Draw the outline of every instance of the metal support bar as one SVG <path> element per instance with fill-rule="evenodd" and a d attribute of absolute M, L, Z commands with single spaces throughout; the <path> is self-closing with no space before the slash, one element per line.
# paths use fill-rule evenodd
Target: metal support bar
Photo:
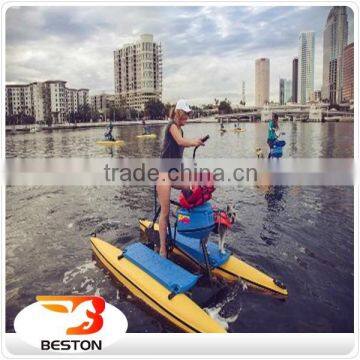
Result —
<path fill-rule="evenodd" d="M 151 225 L 151 227 L 153 230 L 157 219 L 158 218 L 161 211 L 161 207 L 159 206 L 160 207 L 156 210 L 155 211 L 154 217 Z"/>
<path fill-rule="evenodd" d="M 157 205 L 157 194 L 156 185 L 154 185 L 154 214 L 156 213 Z"/>
<path fill-rule="evenodd" d="M 210 265 L 209 258 L 206 245 L 208 240 L 208 236 L 200 241 L 203 253 L 206 266 L 206 268 L 209 280 L 212 282 L 211 269 Z"/>
<path fill-rule="evenodd" d="M 174 245 L 174 243 L 172 235 L 170 220 L 168 218 L 168 233 L 169 241 L 170 239 L 168 246 L 169 244 L 169 250 L 171 251 L 173 249 Z"/>

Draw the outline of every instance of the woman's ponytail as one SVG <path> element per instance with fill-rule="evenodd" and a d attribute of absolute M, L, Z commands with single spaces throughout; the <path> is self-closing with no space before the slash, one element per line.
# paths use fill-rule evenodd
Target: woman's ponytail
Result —
<path fill-rule="evenodd" d="M 176 119 L 175 118 L 175 106 L 172 106 L 169 111 L 169 118 L 172 120 Z"/>

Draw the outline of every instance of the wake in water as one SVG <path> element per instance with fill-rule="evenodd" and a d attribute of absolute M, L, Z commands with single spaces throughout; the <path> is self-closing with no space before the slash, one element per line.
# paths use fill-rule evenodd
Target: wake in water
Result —
<path fill-rule="evenodd" d="M 231 291 L 227 297 L 222 301 L 218 303 L 213 307 L 205 308 L 204 309 L 211 317 L 219 323 L 227 330 L 229 329 L 229 324 L 234 323 L 238 318 L 242 310 L 242 306 L 230 306 L 235 309 L 234 313 L 229 316 L 222 316 L 220 312 L 225 312 L 224 310 L 226 306 L 233 303 L 235 304 L 236 299 L 240 292 L 248 290 L 246 283 L 241 280 L 232 287 Z"/>

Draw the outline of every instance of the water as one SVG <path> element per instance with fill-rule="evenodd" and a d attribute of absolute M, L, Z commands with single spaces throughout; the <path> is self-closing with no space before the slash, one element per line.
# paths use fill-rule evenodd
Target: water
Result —
<path fill-rule="evenodd" d="M 290 292 L 286 302 L 240 283 L 229 286 L 223 297 L 209 306 L 208 311 L 215 317 L 226 324 L 231 332 L 353 332 L 353 284 L 354 280 L 353 231 L 353 187 L 325 187 L 278 186 L 268 188 L 246 187 L 230 187 L 218 188 L 213 196 L 216 204 L 233 203 L 239 217 L 227 241 L 230 248 L 245 261 L 284 281 Z M 97 187 L 38 187 L 7 187 L 6 202 L 6 281 L 7 331 L 13 331 L 13 318 L 25 306 L 35 301 L 35 296 L 41 294 L 99 294 L 123 311 L 128 318 L 130 332 L 172 332 L 179 331 L 144 305 L 110 277 L 92 257 L 88 236 L 95 230 L 100 237 L 119 247 L 139 239 L 138 218 L 151 216 L 152 202 L 152 189 L 144 187 L 124 188 L 111 186 Z M 126 147 L 111 150 L 94 144 L 102 136 L 103 129 L 57 131 L 46 133 L 7 135 L 6 147 L 7 157 L 65 157 L 80 156 L 99 157 L 158 156 L 164 126 L 155 126 L 152 130 L 159 135 L 158 140 L 137 140 L 134 135 L 141 133 L 141 127 L 132 126 L 116 129 L 117 135 L 126 141 Z M 300 157 L 353 157 L 353 123 L 321 124 L 284 123 L 282 127 L 287 143 L 283 156 Z M 215 124 L 193 124 L 185 127 L 184 132 L 194 137 L 210 133 L 211 139 L 199 155 L 218 157 L 255 157 L 255 147 L 266 149 L 266 124 L 243 124 L 247 131 L 239 134 L 228 132 L 221 136 Z"/>

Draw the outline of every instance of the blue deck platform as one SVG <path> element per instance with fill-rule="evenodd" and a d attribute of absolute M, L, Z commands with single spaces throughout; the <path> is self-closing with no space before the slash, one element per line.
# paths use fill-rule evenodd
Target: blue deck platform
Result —
<path fill-rule="evenodd" d="M 199 263 L 205 266 L 205 261 L 201 245 L 199 239 L 192 238 L 178 233 L 177 232 L 175 242 L 177 247 L 187 254 Z M 231 254 L 232 253 L 225 249 L 225 254 L 222 254 L 219 250 L 217 244 L 211 241 L 208 241 L 207 246 L 209 257 L 210 266 L 213 268 L 217 268 L 227 262 Z"/>
<path fill-rule="evenodd" d="M 146 246 L 141 243 L 133 243 L 126 247 L 123 252 L 125 258 L 133 263 L 147 273 L 170 291 L 175 294 L 183 293 L 191 289 L 195 285 L 199 278 L 199 277 L 193 274 L 167 259 L 162 257 L 157 253 L 151 250 Z"/>

